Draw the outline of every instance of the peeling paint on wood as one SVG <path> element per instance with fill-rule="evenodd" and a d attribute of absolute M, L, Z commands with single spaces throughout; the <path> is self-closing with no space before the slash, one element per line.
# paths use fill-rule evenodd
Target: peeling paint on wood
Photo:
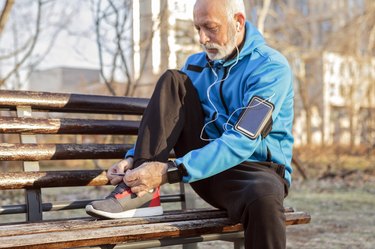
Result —
<path fill-rule="evenodd" d="M 32 118 L 0 117 L 0 133 L 7 133 L 42 134 L 112 134 L 135 135 L 137 134 L 140 121 L 109 120 L 79 119 L 54 119 Z"/>
<path fill-rule="evenodd" d="M 24 91 L 0 90 L 0 107 L 6 107 L 11 109 L 15 109 L 15 106 L 29 106 L 33 109 L 50 111 L 58 109 L 63 112 L 73 112 L 96 113 L 106 113 L 129 114 L 142 114 L 148 103 L 148 99 L 142 98 L 121 97 L 98 95 L 75 94 L 59 93 Z"/>
<path fill-rule="evenodd" d="M 0 161 L 28 161 L 51 160 L 57 160 L 90 159 L 121 159 L 128 149 L 132 148 L 132 145 L 112 144 L 10 144 L 2 143 L 0 146 Z"/>

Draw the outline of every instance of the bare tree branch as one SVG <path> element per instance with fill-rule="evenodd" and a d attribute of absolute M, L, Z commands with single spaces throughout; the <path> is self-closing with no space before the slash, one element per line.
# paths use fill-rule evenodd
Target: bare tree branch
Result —
<path fill-rule="evenodd" d="M 15 49 L 15 50 L 8 54 L 1 56 L 0 55 L 0 60 L 5 60 L 10 59 L 16 56 L 24 51 L 29 47 L 33 40 L 33 37 L 30 37 L 23 45 L 22 47 L 18 48 Z"/>
<path fill-rule="evenodd" d="M 142 48 L 142 64 L 140 70 L 139 78 L 134 78 L 130 64 L 132 59 L 126 58 L 134 53 L 132 53 L 134 42 L 130 37 L 131 37 L 129 30 L 132 30 L 131 9 L 132 1 L 123 1 L 121 5 L 117 4 L 120 2 L 110 0 L 106 2 L 107 6 L 101 5 L 105 3 L 99 0 L 97 1 L 92 1 L 93 10 L 95 22 L 95 29 L 101 75 L 105 83 L 111 94 L 115 93 L 113 86 L 113 82 L 116 82 L 116 79 L 119 75 L 126 85 L 124 95 L 132 96 L 141 80 L 142 76 L 147 64 L 147 59 L 151 51 L 152 39 L 156 30 L 160 28 L 160 22 L 153 26 L 151 30 L 145 34 L 140 45 Z M 165 8 L 161 8 L 163 9 L 156 18 L 160 19 L 164 15 L 166 14 Z M 110 64 L 106 66 L 105 59 L 109 54 L 110 58 Z M 108 38 L 108 41 L 103 41 Z"/>
<path fill-rule="evenodd" d="M 36 24 L 36 28 L 34 36 L 32 40 L 32 42 L 28 50 L 24 55 L 23 57 L 14 67 L 4 78 L 0 79 L 0 86 L 4 84 L 12 75 L 16 73 L 26 60 L 29 58 L 33 51 L 37 42 L 40 32 L 41 17 L 42 7 L 42 1 L 40 0 L 38 2 L 37 15 Z"/>
<path fill-rule="evenodd" d="M 118 10 L 112 1 L 108 1 L 116 14 L 116 18 L 114 26 L 115 27 L 117 44 L 116 42 L 116 44 L 118 53 L 120 57 L 122 64 L 124 68 L 124 73 L 127 79 L 127 87 L 124 95 L 128 95 L 129 93 L 130 88 L 132 84 L 132 81 L 128 64 L 126 59 L 125 58 L 125 54 L 121 43 L 122 39 L 122 35 L 124 31 L 125 24 L 128 17 L 127 13 L 123 15 L 123 19 L 120 23 L 119 18 L 120 14 L 119 14 Z"/>
<path fill-rule="evenodd" d="M 95 20 L 95 24 L 96 30 L 95 28 L 96 34 L 96 40 L 98 48 L 99 59 L 100 67 L 100 74 L 106 85 L 108 89 L 113 96 L 116 96 L 116 94 L 112 86 L 111 87 L 111 82 L 108 81 L 104 73 L 104 69 L 103 52 L 100 33 L 101 26 L 101 22 L 103 17 L 100 17 L 101 13 L 101 0 L 99 0 L 97 3 L 96 13 Z"/>
<path fill-rule="evenodd" d="M 0 37 L 4 29 L 5 25 L 8 20 L 11 10 L 14 4 L 14 0 L 6 0 L 5 4 L 0 16 Z"/>
<path fill-rule="evenodd" d="M 26 80 L 30 78 L 30 76 L 34 70 L 45 58 L 50 52 L 53 48 L 58 37 L 62 30 L 62 27 L 61 27 L 57 29 L 56 30 L 52 35 L 52 38 L 49 43 L 44 53 L 36 60 L 32 62 L 28 65 L 29 69 L 25 78 Z"/>

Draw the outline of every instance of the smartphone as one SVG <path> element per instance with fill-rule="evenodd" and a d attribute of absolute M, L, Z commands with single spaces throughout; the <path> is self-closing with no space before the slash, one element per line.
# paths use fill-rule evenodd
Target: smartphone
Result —
<path fill-rule="evenodd" d="M 235 125 L 235 129 L 245 135 L 252 139 L 256 139 L 262 132 L 265 127 L 272 117 L 272 113 L 274 109 L 274 105 L 270 102 L 257 96 L 253 96 L 246 108 L 242 112 L 238 120 Z"/>

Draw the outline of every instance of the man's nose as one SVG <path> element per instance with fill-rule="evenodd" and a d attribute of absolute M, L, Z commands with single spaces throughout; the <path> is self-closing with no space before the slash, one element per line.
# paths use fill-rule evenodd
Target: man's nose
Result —
<path fill-rule="evenodd" d="M 209 37 L 207 36 L 203 29 L 202 28 L 199 32 L 199 36 L 200 42 L 201 44 L 205 44 L 210 41 Z"/>

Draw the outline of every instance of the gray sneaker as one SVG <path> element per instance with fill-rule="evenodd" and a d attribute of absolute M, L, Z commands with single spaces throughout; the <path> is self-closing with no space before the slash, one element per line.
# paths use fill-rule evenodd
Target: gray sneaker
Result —
<path fill-rule="evenodd" d="M 160 201 L 160 188 L 155 189 L 153 192 L 150 192 L 139 198 L 136 194 L 132 193 L 130 188 L 123 182 L 118 185 L 110 195 L 103 200 L 94 201 L 86 206 L 86 213 L 94 217 L 100 218 L 111 219 L 138 217 L 161 215 L 163 214 L 163 210 Z"/>

